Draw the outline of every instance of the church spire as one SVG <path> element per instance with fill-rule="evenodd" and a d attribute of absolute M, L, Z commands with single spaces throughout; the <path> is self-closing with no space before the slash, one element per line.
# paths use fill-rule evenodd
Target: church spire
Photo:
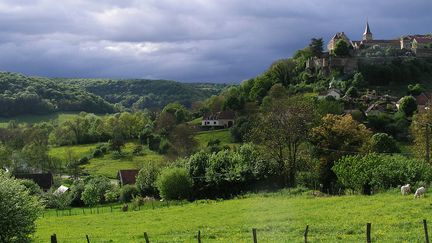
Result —
<path fill-rule="evenodd" d="M 372 39 L 372 34 L 370 30 L 370 27 L 368 22 L 367 20 L 365 31 L 363 35 L 363 40 L 372 40 L 373 38 Z"/>

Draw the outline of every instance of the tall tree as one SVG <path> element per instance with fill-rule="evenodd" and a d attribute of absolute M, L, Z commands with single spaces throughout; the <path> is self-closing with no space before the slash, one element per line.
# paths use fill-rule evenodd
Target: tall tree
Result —
<path fill-rule="evenodd" d="M 332 187 L 336 181 L 336 176 L 332 170 L 335 161 L 346 155 L 359 153 L 365 149 L 372 134 L 373 133 L 363 125 L 354 120 L 350 115 L 336 115 L 328 114 L 321 119 L 321 124 L 318 126 L 312 129 L 311 136 L 311 142 L 315 145 L 315 150 L 320 159 L 320 181 L 323 185 L 325 189 L 332 189 Z"/>
<path fill-rule="evenodd" d="M 309 49 L 310 47 L 313 56 L 317 57 L 321 57 L 321 56 L 323 52 L 323 38 L 312 38 L 310 43 L 309 45 Z"/>
<path fill-rule="evenodd" d="M 294 186 L 296 181 L 296 174 L 298 167 L 298 155 L 300 145 L 306 140 L 309 129 L 312 127 L 315 120 L 315 112 L 312 103 L 301 96 L 280 100 L 274 100 L 264 113 L 259 117 L 255 126 L 252 130 L 250 139 L 256 143 L 262 145 L 266 154 L 277 163 L 286 183 L 290 186 Z"/>

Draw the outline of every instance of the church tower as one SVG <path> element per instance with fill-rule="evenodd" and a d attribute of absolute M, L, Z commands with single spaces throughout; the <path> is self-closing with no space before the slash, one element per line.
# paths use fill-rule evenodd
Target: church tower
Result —
<path fill-rule="evenodd" d="M 363 40 L 373 40 L 372 34 L 370 30 L 370 28 L 367 20 L 365 31 L 363 35 Z"/>

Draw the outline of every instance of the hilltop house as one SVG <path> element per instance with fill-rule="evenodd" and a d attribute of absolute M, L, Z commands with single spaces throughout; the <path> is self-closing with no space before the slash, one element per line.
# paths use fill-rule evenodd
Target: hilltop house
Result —
<path fill-rule="evenodd" d="M 117 174 L 117 177 L 121 186 L 126 185 L 132 185 L 136 183 L 136 178 L 138 174 L 139 170 L 134 169 L 131 169 L 127 170 L 119 170 Z"/>
<path fill-rule="evenodd" d="M 234 125 L 235 115 L 236 114 L 232 111 L 223 111 L 215 113 L 214 113 L 204 117 L 202 121 L 202 127 L 211 128 L 211 127 L 220 128 L 226 128 L 230 127 Z"/>

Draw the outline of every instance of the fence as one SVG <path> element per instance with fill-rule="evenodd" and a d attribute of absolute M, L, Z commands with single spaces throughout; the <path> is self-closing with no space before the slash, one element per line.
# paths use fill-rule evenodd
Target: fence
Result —
<path fill-rule="evenodd" d="M 42 215 L 42 217 L 47 217 L 58 216 L 56 217 L 65 216 L 84 215 L 91 214 L 110 213 L 123 211 L 123 205 L 117 205 L 111 205 L 98 207 L 78 208 L 70 208 L 59 210 L 58 209 L 54 210 L 45 210 Z M 155 209 L 168 207 L 173 206 L 182 206 L 190 202 L 184 201 L 163 201 L 151 200 L 153 201 L 148 201 L 141 205 L 137 205 L 132 207 L 133 204 L 129 204 L 128 211 L 132 210 L 133 211 L 139 211 L 145 209 Z"/>
<path fill-rule="evenodd" d="M 367 243 L 371 243 L 372 239 L 371 235 L 372 227 L 371 223 L 367 223 L 366 226 L 365 236 L 366 240 Z M 428 229 L 426 219 L 424 219 L 423 222 L 424 235 L 425 239 L 425 243 L 430 243 L 429 240 Z M 252 242 L 254 243 L 258 243 L 258 233 L 256 228 L 252 228 Z M 304 232 L 303 237 L 305 243 L 309 242 L 308 241 L 309 225 L 307 225 Z M 144 232 L 143 235 L 146 243 L 150 243 L 150 238 L 147 232 Z M 198 231 L 196 235 L 196 239 L 198 243 L 201 243 L 201 231 Z M 51 235 L 51 243 L 57 243 L 57 236 L 58 235 L 55 234 Z M 84 235 L 86 236 L 81 239 L 86 239 L 87 243 L 91 243 L 91 237 L 88 235 Z"/>

